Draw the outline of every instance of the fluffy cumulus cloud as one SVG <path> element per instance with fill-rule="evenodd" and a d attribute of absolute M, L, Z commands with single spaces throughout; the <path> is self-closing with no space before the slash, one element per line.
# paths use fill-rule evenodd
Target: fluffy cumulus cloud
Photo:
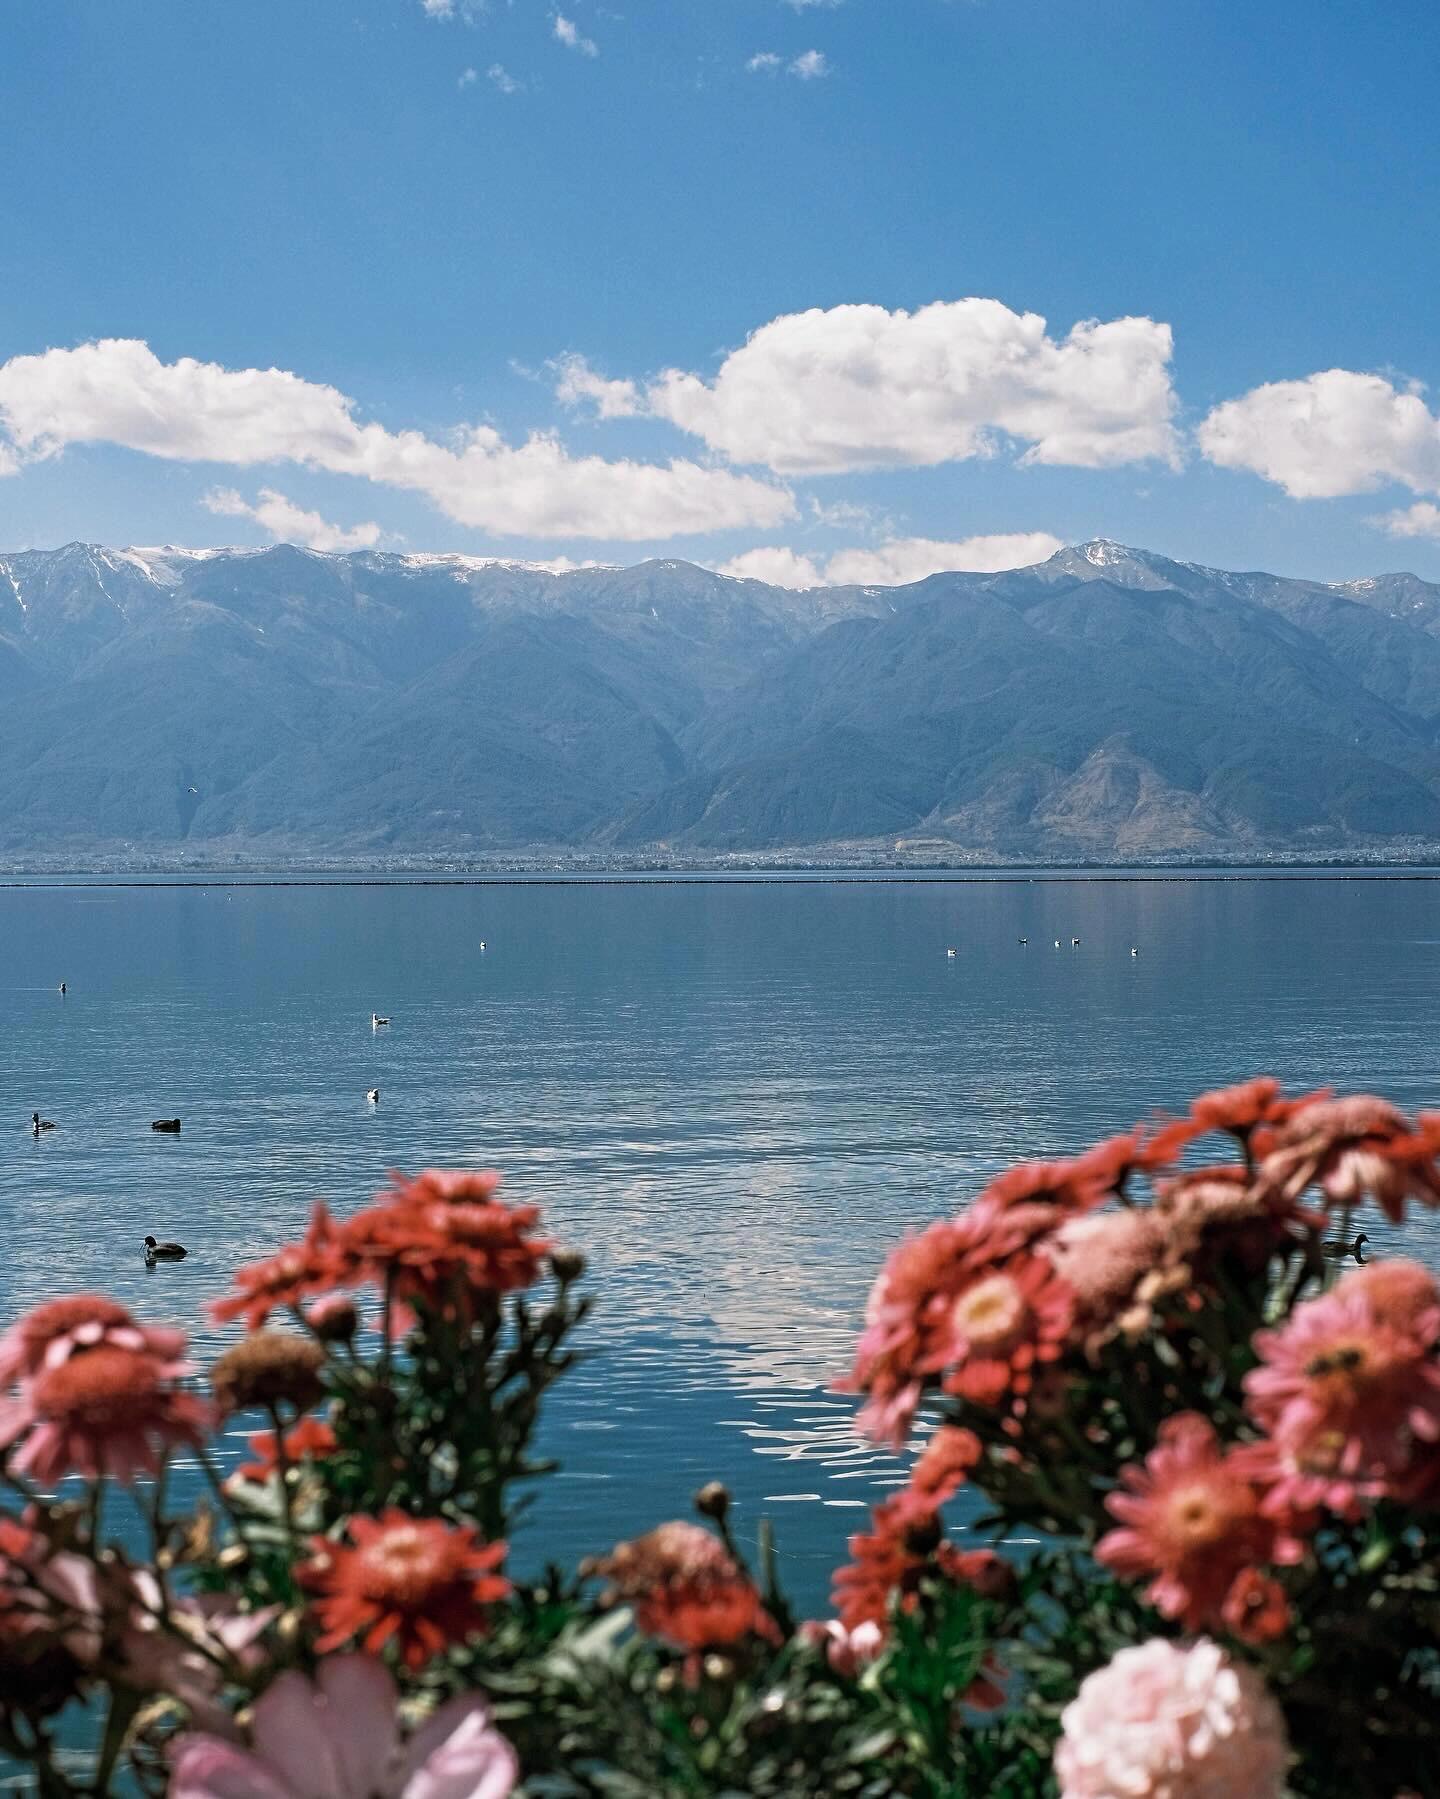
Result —
<path fill-rule="evenodd" d="M 912 313 L 859 303 L 780 316 L 759 329 L 726 358 L 713 378 L 670 368 L 645 388 L 642 410 L 672 422 L 730 460 L 794 474 L 826 474 L 880 467 L 925 466 L 993 454 L 1002 438 L 1023 444 L 1025 462 L 1103 468 L 1150 458 L 1177 460 L 1170 326 L 1144 317 L 1078 323 L 1062 338 L 1051 337 L 1040 315 L 1017 313 L 996 300 L 973 298 L 930 305 Z"/>
<path fill-rule="evenodd" d="M 493 63 L 486 71 L 487 78 L 499 92 L 508 96 L 524 91 L 524 84 L 498 63 Z"/>
<path fill-rule="evenodd" d="M 748 72 L 774 74 L 781 68 L 783 60 L 776 52 L 757 52 L 748 59 L 745 66 Z"/>
<path fill-rule="evenodd" d="M 598 417 L 605 419 L 634 416 L 643 410 L 642 400 L 635 383 L 624 379 L 609 379 L 595 372 L 581 356 L 570 354 L 554 359 L 549 366 L 556 376 L 555 389 L 557 398 L 564 404 L 572 406 L 592 404 Z"/>
<path fill-rule="evenodd" d="M 788 66 L 788 73 L 801 80 L 807 81 L 824 78 L 830 74 L 831 68 L 828 59 L 824 53 L 817 49 L 811 49 L 797 55 Z"/>
<path fill-rule="evenodd" d="M 1394 537 L 1440 540 L 1440 507 L 1430 502 L 1418 502 L 1408 507 L 1377 516 L 1369 521 Z"/>
<path fill-rule="evenodd" d="M 329 523 L 319 513 L 302 508 L 274 489 L 261 488 L 256 504 L 250 504 L 234 489 L 218 488 L 206 493 L 202 502 L 209 511 L 218 515 L 243 517 L 260 526 L 276 539 L 323 551 L 350 551 L 374 548 L 382 535 L 379 524 L 370 521 L 348 529 Z"/>
<path fill-rule="evenodd" d="M 717 572 L 735 577 L 755 579 L 786 588 L 808 588 L 826 585 L 905 585 L 945 571 L 996 572 L 1040 563 L 1063 547 L 1060 539 L 1046 532 L 978 535 L 955 542 L 920 538 L 893 538 L 871 548 L 852 548 L 833 553 L 824 565 L 785 546 L 758 547 L 728 560 Z"/>
<path fill-rule="evenodd" d="M 353 402 L 336 389 L 278 369 L 230 369 L 188 358 L 165 364 L 141 340 L 104 340 L 12 359 L 0 366 L 0 454 L 22 463 L 52 457 L 74 444 L 112 444 L 158 457 L 245 466 L 286 462 L 343 474 L 421 495 L 457 523 L 500 534 L 636 541 L 750 526 L 770 528 L 795 516 L 794 496 L 778 484 L 683 460 L 654 464 L 571 456 L 555 435 L 538 433 L 513 446 L 488 424 L 463 428 L 442 444 L 413 429 L 397 432 L 356 419 Z"/>
<path fill-rule="evenodd" d="M 1203 453 L 1218 466 L 1255 471 L 1297 498 L 1325 498 L 1370 491 L 1387 482 L 1398 482 L 1420 492 L 1440 492 L 1440 420 L 1428 409 L 1416 385 L 1400 389 L 1383 376 L 1333 369 L 1298 380 L 1267 383 L 1213 409 L 1198 428 L 1198 440 Z"/>
<path fill-rule="evenodd" d="M 599 56 L 599 47 L 594 40 L 582 34 L 575 22 L 561 14 L 556 13 L 553 23 L 553 35 L 562 45 L 586 57 L 593 58 Z"/>

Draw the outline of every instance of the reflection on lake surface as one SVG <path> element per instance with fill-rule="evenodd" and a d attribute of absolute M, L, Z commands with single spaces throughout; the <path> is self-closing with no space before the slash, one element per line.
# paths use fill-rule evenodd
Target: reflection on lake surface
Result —
<path fill-rule="evenodd" d="M 202 1311 L 236 1267 L 301 1232 L 316 1195 L 345 1211 L 368 1198 L 393 1167 L 499 1165 L 512 1198 L 539 1201 L 553 1232 L 589 1255 L 598 1308 L 585 1333 L 590 1358 L 553 1396 L 544 1445 L 564 1462 L 515 1546 L 518 1562 L 577 1556 L 686 1509 L 693 1488 L 719 1473 L 735 1488 L 742 1532 L 771 1513 L 798 1598 L 813 1612 L 864 1508 L 898 1477 L 898 1463 L 853 1438 L 850 1403 L 828 1389 L 847 1361 L 870 1279 L 892 1241 L 959 1202 L 1008 1160 L 1068 1151 L 1201 1088 L 1263 1070 L 1297 1083 L 1379 1088 L 1405 1104 L 1440 1102 L 1440 884 L 1426 880 L 1035 880 L 406 886 L 21 886 L 0 890 L 0 1150 L 0 1320 L 64 1289 L 107 1290 L 146 1317 L 188 1324 L 206 1357 L 221 1343 Z M 146 1231 L 190 1245 L 185 1263 L 146 1271 L 139 1247 Z M 1365 1221 L 1376 1254 L 1393 1253 L 1397 1233 L 1380 1218 Z M 60 1127 L 37 1142 L 25 1123 L 36 1107 Z M 182 1117 L 178 1138 L 151 1133 L 151 1118 Z"/>

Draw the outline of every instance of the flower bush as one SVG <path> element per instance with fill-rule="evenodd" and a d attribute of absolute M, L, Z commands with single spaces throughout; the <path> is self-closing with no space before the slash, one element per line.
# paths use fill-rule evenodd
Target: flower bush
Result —
<path fill-rule="evenodd" d="M 507 1204 L 494 1173 L 421 1173 L 342 1222 L 318 1205 L 304 1239 L 239 1272 L 215 1317 L 244 1331 L 200 1379 L 179 1332 L 142 1324 L 102 1295 L 53 1299 L 0 1336 L 0 1757 L 27 1768 L 40 1794 L 168 1793 L 194 1799 L 501 1799 L 503 1795 L 1030 1796 L 1082 1799 L 1399 1795 L 1440 1791 L 1440 1284 L 1415 1260 L 1346 1267 L 1325 1245 L 1371 1203 L 1401 1227 L 1410 1208 L 1440 1205 L 1440 1113 L 1413 1118 L 1373 1096 L 1290 1095 L 1258 1078 L 1058 1162 L 1026 1163 L 895 1248 L 875 1282 L 845 1390 L 859 1398 L 857 1427 L 910 1457 L 908 1481 L 875 1508 L 834 1577 L 831 1618 L 799 1619 L 779 1582 L 768 1526 L 753 1564 L 736 1544 L 724 1486 L 701 1489 L 696 1520 L 667 1520 L 573 1569 L 520 1579 L 507 1547 L 547 1467 L 532 1450 L 541 1400 L 574 1359 L 584 1259 L 544 1237 L 537 1208 Z M 247 1460 L 229 1474 L 215 1463 L 212 1432 L 233 1415 L 252 1421 Z M 169 1502 L 169 1472 L 198 1458 L 210 1497 L 189 1509 Z M 120 1529 L 115 1487 L 129 1488 L 136 1525 Z"/>

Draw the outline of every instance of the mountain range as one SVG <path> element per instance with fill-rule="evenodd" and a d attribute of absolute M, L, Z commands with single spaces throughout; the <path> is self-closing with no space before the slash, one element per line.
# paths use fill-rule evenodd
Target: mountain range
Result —
<path fill-rule="evenodd" d="M 85 544 L 0 555 L 0 855 L 374 858 L 573 850 L 620 858 L 804 852 L 828 858 L 894 852 L 935 860 L 1130 859 L 1410 853 L 1440 845 L 1440 587 L 1403 573 L 1337 585 L 1202 567 L 1100 540 L 1063 550 L 1039 566 L 997 574 L 942 573 L 908 586 L 787 590 L 670 560 L 562 573 L 477 557 L 267 550 L 107 549 Z"/>

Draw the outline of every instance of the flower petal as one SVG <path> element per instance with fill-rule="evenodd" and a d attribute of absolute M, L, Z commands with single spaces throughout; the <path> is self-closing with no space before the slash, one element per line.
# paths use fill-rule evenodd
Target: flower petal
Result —
<path fill-rule="evenodd" d="M 399 1745 L 396 1719 L 397 1695 L 393 1680 L 382 1664 L 367 1655 L 350 1654 L 323 1659 L 318 1668 L 317 1682 L 326 1702 L 325 1728 L 346 1773 L 346 1792 L 362 1797 L 378 1789 L 381 1778 L 398 1757 Z"/>
<path fill-rule="evenodd" d="M 203 1734 L 181 1736 L 174 1745 L 168 1799 L 297 1799 L 296 1793 L 253 1755 L 219 1738 Z"/>
<path fill-rule="evenodd" d="M 411 1741 L 400 1799 L 505 1799 L 519 1780 L 519 1764 L 511 1744 L 488 1724 L 488 1710 L 483 1699 L 473 1696 L 453 1700 L 441 1707 Z"/>
<path fill-rule="evenodd" d="M 325 1702 L 308 1680 L 294 1669 L 281 1675 L 256 1701 L 252 1735 L 256 1750 L 298 1795 L 322 1794 L 331 1799 L 364 1799 L 366 1788 L 352 1790 L 347 1783 L 347 1771 L 336 1745 L 344 1727 L 332 1737 L 325 1727 Z"/>

